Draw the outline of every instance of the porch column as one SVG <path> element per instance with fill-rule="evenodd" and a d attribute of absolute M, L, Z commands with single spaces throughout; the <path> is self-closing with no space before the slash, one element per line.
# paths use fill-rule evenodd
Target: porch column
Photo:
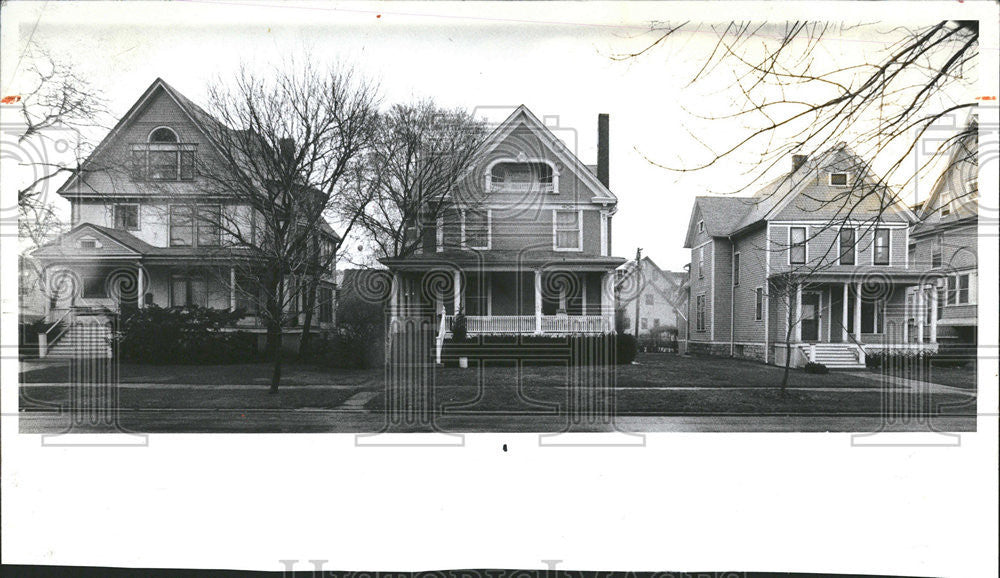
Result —
<path fill-rule="evenodd" d="M 144 308 L 145 280 L 142 267 L 139 265 L 137 265 L 137 303 L 137 308 Z"/>
<path fill-rule="evenodd" d="M 235 267 L 230 267 L 230 311 L 235 311 L 237 298 L 236 294 L 235 271 Z"/>
<path fill-rule="evenodd" d="M 454 311 L 456 315 L 461 311 L 461 302 L 462 288 L 461 271 L 457 269 L 453 271 L 454 279 Z"/>
<path fill-rule="evenodd" d="M 902 343 L 909 343 L 908 326 L 910 304 L 910 300 L 909 295 L 904 295 L 904 313 L 902 323 Z"/>
<path fill-rule="evenodd" d="M 601 306 L 602 322 L 605 332 L 610 332 L 614 331 L 614 317 L 613 319 L 614 310 L 613 297 L 614 299 L 613 286 L 614 280 L 612 272 L 608 272 L 603 275 L 601 287 Z"/>
<path fill-rule="evenodd" d="M 861 321 L 862 299 L 862 286 L 859 281 L 855 286 L 856 293 L 855 298 L 854 323 L 855 335 L 856 340 L 860 343 L 861 341 Z"/>
<path fill-rule="evenodd" d="M 542 331 L 542 273 L 540 269 L 536 269 L 534 276 L 534 284 L 535 298 L 534 302 L 535 310 L 535 333 L 539 335 Z"/>
<path fill-rule="evenodd" d="M 930 288 L 930 339 L 931 343 L 937 343 L 937 319 L 938 297 L 937 289 L 933 284 Z"/>
<path fill-rule="evenodd" d="M 801 323 L 803 318 L 802 315 L 802 284 L 799 282 L 796 286 L 795 310 L 794 342 L 801 342 Z"/>
<path fill-rule="evenodd" d="M 399 299 L 400 281 L 400 277 L 399 273 L 394 272 L 392 278 L 390 293 L 390 323 L 396 320 L 398 313 Z"/>
<path fill-rule="evenodd" d="M 924 343 L 924 332 L 926 312 L 925 311 L 925 293 L 924 295 L 925 288 L 921 285 L 918 289 L 916 298 L 917 298 L 916 312 L 917 316 L 917 343 Z"/>
<path fill-rule="evenodd" d="M 842 318 L 841 322 L 842 328 L 841 332 L 842 334 L 841 339 L 843 343 L 848 343 L 848 321 L 849 289 L 847 283 L 843 283 L 842 313 Z"/>

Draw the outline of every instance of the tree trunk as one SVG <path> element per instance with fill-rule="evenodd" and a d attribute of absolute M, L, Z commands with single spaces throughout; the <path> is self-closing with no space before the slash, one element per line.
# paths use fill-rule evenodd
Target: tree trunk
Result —
<path fill-rule="evenodd" d="M 281 376 L 282 366 L 282 346 L 281 348 L 282 335 L 280 329 L 276 335 L 275 341 L 276 345 L 274 352 L 272 378 L 269 393 L 274 394 L 278 393 Z"/>
<path fill-rule="evenodd" d="M 316 301 L 319 279 L 317 275 L 311 275 L 308 281 L 306 293 L 304 317 L 303 322 L 298 354 L 300 360 L 304 359 L 308 356 L 311 343 L 311 327 L 316 305 Z"/>

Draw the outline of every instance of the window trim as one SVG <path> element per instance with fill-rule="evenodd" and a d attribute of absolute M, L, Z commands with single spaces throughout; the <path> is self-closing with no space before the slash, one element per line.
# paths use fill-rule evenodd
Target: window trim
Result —
<path fill-rule="evenodd" d="M 755 288 L 755 300 L 754 321 L 763 321 L 764 297 L 763 286 L 759 286 Z"/>
<path fill-rule="evenodd" d="M 809 261 L 809 250 L 808 246 L 809 228 L 808 226 L 797 226 L 793 225 L 788 227 L 788 240 L 787 261 L 787 265 L 806 265 Z M 803 238 L 802 245 L 804 249 L 804 260 L 801 262 L 792 261 L 792 250 L 795 246 L 792 240 L 792 232 L 796 229 L 802 229 L 804 233 Z"/>
<path fill-rule="evenodd" d="M 887 227 L 875 227 L 873 231 L 873 237 L 871 255 L 871 265 L 883 267 L 892 265 L 892 229 Z M 880 231 L 887 231 L 886 250 L 887 257 L 885 263 L 877 263 L 876 258 L 878 251 L 878 235 Z"/>
<path fill-rule="evenodd" d="M 703 293 L 696 295 L 696 331 L 701 332 L 705 332 L 706 330 L 707 304 L 706 295 Z"/>
<path fill-rule="evenodd" d="M 218 242 L 214 244 L 201 244 L 200 239 L 199 210 L 207 207 L 218 208 L 221 221 L 222 208 L 222 204 L 207 203 L 205 204 L 170 204 L 168 207 L 168 247 L 188 247 L 192 248 L 203 247 L 222 247 L 222 232 L 221 228 L 217 227 Z M 175 208 L 183 207 L 191 209 L 189 216 L 191 220 L 192 243 L 188 245 L 174 244 L 173 226 L 173 217 Z"/>
<path fill-rule="evenodd" d="M 583 209 L 552 209 L 552 222 L 553 250 L 559 252 L 583 252 Z M 577 212 L 577 246 L 572 248 L 562 248 L 558 246 L 558 212 L 566 213 L 573 212 Z M 563 229 L 563 231 L 569 231 L 569 229 Z"/>
<path fill-rule="evenodd" d="M 176 131 L 172 127 L 165 125 L 161 125 L 156 127 L 149 131 L 146 138 L 146 142 L 150 144 L 180 144 L 180 140 L 179 136 Z M 151 140 L 153 134 L 161 129 L 165 129 L 171 132 L 174 137 L 174 141 L 171 143 L 167 142 L 155 141 L 155 142 Z"/>
<path fill-rule="evenodd" d="M 704 222 L 704 220 L 699 220 L 698 223 L 698 232 L 701 233 L 705 231 Z"/>
<path fill-rule="evenodd" d="M 141 212 L 140 203 L 130 202 L 124 203 L 112 203 L 112 228 L 117 230 L 128 231 L 137 231 L 141 230 Z M 123 207 L 126 206 L 136 206 L 136 228 L 128 228 L 118 229 L 117 224 L 117 212 L 119 207 Z"/>
<path fill-rule="evenodd" d="M 837 234 L 837 242 L 838 246 L 837 251 L 837 265 L 842 266 L 857 266 L 858 258 L 858 234 L 859 232 L 857 227 L 842 227 Z M 844 254 L 842 243 L 842 236 L 843 231 L 853 231 L 852 248 L 853 256 L 852 263 L 842 263 L 841 259 Z"/>
<path fill-rule="evenodd" d="M 828 185 L 835 187 L 847 187 L 851 185 L 850 172 L 836 171 L 838 172 L 832 172 L 828 174 Z M 845 184 L 834 184 L 833 179 L 834 175 L 844 175 L 845 180 Z"/>
<path fill-rule="evenodd" d="M 208 307 L 209 299 L 211 293 L 207 276 L 196 273 L 187 274 L 181 273 L 176 273 L 169 276 L 168 298 L 170 307 L 190 307 L 193 305 L 200 307 Z M 205 305 L 191 303 L 192 289 L 192 280 L 198 280 L 204 283 L 205 287 Z M 174 288 L 175 282 L 179 280 L 183 280 L 185 288 L 184 304 L 177 304 L 175 299 Z"/>
<path fill-rule="evenodd" d="M 490 250 L 492 247 L 492 209 L 486 209 L 486 234 L 487 242 L 486 246 L 472 246 L 468 244 L 466 234 L 466 211 L 464 208 L 461 212 L 461 240 L 463 249 L 484 250 Z"/>
<path fill-rule="evenodd" d="M 703 280 L 704 276 L 704 246 L 698 248 L 698 278 Z"/>
<path fill-rule="evenodd" d="M 741 253 L 737 251 L 733 253 L 732 266 L 733 287 L 740 286 L 741 262 Z"/>

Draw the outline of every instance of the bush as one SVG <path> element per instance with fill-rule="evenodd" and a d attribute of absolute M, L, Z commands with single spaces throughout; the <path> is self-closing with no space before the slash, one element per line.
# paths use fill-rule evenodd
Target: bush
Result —
<path fill-rule="evenodd" d="M 919 367 L 928 370 L 934 356 L 933 352 L 921 350 L 881 350 L 866 353 L 866 366 L 871 369 L 886 368 L 903 368 L 907 367 L 914 368 Z"/>
<path fill-rule="evenodd" d="M 38 335 L 43 332 L 49 329 L 50 324 L 44 320 L 38 320 L 33 322 L 19 324 L 19 357 L 24 358 L 37 358 L 38 354 Z M 53 331 L 52 336 L 57 334 L 61 329 L 57 328 Z"/>
<path fill-rule="evenodd" d="M 470 338 L 465 341 L 450 339 L 445 341 L 442 357 L 446 364 L 452 365 L 460 357 L 468 357 L 472 359 L 515 359 L 532 360 L 533 364 L 598 363 L 602 361 L 597 357 L 590 359 L 572 358 L 581 353 L 602 351 L 604 347 L 615 347 L 617 364 L 629 364 L 635 359 L 637 348 L 634 336 L 610 334 L 608 335 L 577 335 L 566 337 L 562 336 L 514 335 L 481 336 Z"/>
<path fill-rule="evenodd" d="M 135 312 L 124 320 L 117 336 L 120 357 L 124 360 L 142 363 L 159 364 L 188 364 L 233 363 L 252 361 L 256 358 L 256 340 L 254 335 L 232 329 L 244 313 L 198 307 L 178 307 L 164 308 L 153 305 Z"/>
<path fill-rule="evenodd" d="M 329 367 L 341 369 L 365 369 L 383 364 L 385 332 L 383 306 L 379 303 L 375 303 L 361 298 L 355 295 L 350 295 L 338 302 L 337 317 L 337 327 L 335 331 L 323 334 L 313 342 L 308 360 Z"/>
<path fill-rule="evenodd" d="M 828 367 L 821 363 L 809 362 L 804 366 L 804 372 L 812 374 L 825 374 L 829 373 Z"/>
<path fill-rule="evenodd" d="M 635 337 L 630 334 L 624 333 L 615 335 L 616 341 L 616 356 L 618 364 L 629 364 L 634 361 L 638 351 L 638 343 Z"/>

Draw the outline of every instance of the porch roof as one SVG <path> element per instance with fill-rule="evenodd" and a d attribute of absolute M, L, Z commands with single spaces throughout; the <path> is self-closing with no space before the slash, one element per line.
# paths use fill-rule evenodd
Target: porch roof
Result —
<path fill-rule="evenodd" d="M 113 260 L 160 261 L 169 262 L 179 260 L 206 260 L 226 259 L 232 257 L 234 249 L 229 247 L 159 247 L 151 245 L 126 231 L 101 226 L 90 223 L 82 223 L 50 242 L 36 249 L 33 254 L 36 258 L 46 261 L 80 261 L 99 262 L 103 260 Z M 102 247 L 98 249 L 85 249 L 75 246 L 73 241 L 83 235 L 101 239 Z"/>
<path fill-rule="evenodd" d="M 491 270 L 567 269 L 581 271 L 612 271 L 627 261 L 619 257 L 595 256 L 549 250 L 504 250 L 462 251 L 451 250 L 439 252 L 381 259 L 379 261 L 391 270 L 412 271 L 422 271 L 443 268 L 458 268 L 462 269 L 479 268 Z"/>
<path fill-rule="evenodd" d="M 803 283 L 870 283 L 885 280 L 892 282 L 915 284 L 928 278 L 926 272 L 911 270 L 897 270 L 873 268 L 871 269 L 861 269 L 853 271 L 821 271 L 802 274 L 801 278 Z M 771 279 L 779 278 L 783 274 L 779 272 L 771 275 Z"/>

